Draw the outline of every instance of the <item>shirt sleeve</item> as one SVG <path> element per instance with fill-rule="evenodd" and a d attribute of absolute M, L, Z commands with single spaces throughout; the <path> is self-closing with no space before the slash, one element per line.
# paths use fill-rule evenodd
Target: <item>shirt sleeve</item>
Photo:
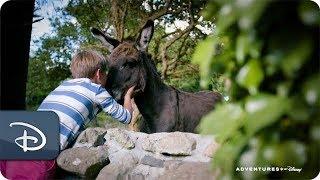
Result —
<path fill-rule="evenodd" d="M 98 105 L 100 105 L 104 112 L 108 113 L 110 116 L 125 124 L 129 124 L 131 120 L 131 116 L 130 112 L 121 105 L 117 103 L 111 95 L 107 92 L 105 88 L 101 87 L 100 87 L 95 97 L 95 100 Z"/>

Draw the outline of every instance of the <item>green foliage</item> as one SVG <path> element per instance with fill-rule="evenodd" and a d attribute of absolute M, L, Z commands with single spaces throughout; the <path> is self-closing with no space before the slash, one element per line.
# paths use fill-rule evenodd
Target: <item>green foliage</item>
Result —
<path fill-rule="evenodd" d="M 236 104 L 230 104 L 232 103 L 228 104 L 224 104 L 220 106 L 217 107 L 216 110 L 210 113 L 205 117 L 203 119 L 199 127 L 199 129 L 202 133 L 206 134 L 210 134 L 211 132 L 215 132 L 216 136 L 216 140 L 220 143 L 226 142 L 225 141 L 225 140 L 233 136 L 236 130 L 244 124 L 244 113 L 243 109 L 240 105 Z M 221 119 L 225 119 L 222 122 Z"/>
<path fill-rule="evenodd" d="M 70 77 L 70 73 L 68 65 L 64 63 L 57 63 L 53 65 L 47 65 L 51 63 L 50 61 L 50 53 L 44 52 L 37 56 L 30 59 L 28 69 L 28 77 L 27 82 L 26 97 L 27 109 L 34 110 L 38 107 L 45 97 L 64 80 L 69 77 Z"/>
<path fill-rule="evenodd" d="M 109 129 L 110 128 L 122 128 L 124 129 L 128 127 L 124 124 L 120 122 L 115 120 L 109 115 L 105 113 L 99 113 L 95 119 L 91 121 L 87 124 L 86 123 L 86 127 L 101 127 Z"/>
<path fill-rule="evenodd" d="M 288 103 L 288 99 L 281 97 L 270 95 L 259 95 L 255 96 L 249 96 L 245 101 L 245 107 L 247 114 L 247 118 L 244 127 L 248 135 L 253 135 L 264 127 L 274 122 L 285 113 L 286 113 L 289 105 Z"/>
<path fill-rule="evenodd" d="M 201 69 L 200 74 L 201 79 L 208 79 L 210 75 L 209 74 L 209 68 L 211 64 L 211 58 L 213 55 L 215 51 L 214 46 L 215 45 L 213 40 L 211 39 L 214 37 L 210 37 L 203 41 L 198 44 L 196 48 L 195 52 L 193 56 L 193 62 L 199 64 L 199 68 Z M 200 85 L 203 86 L 208 86 L 209 82 L 207 81 L 200 81 Z"/>
<path fill-rule="evenodd" d="M 311 178 L 318 174 L 320 168 L 319 155 L 314 152 L 320 152 L 319 139 L 319 117 L 320 101 L 319 48 L 318 40 L 319 36 L 320 12 L 317 5 L 310 1 L 297 2 L 289 1 L 282 2 L 278 1 L 229 1 L 211 0 L 203 13 L 207 19 L 213 19 L 217 29 L 214 34 L 198 44 L 195 51 L 192 62 L 199 65 L 201 81 L 200 85 L 204 88 L 209 88 L 212 75 L 218 72 L 225 81 L 223 86 L 226 97 L 229 97 L 230 101 L 219 106 L 212 112 L 203 118 L 198 128 L 203 134 L 213 134 L 221 145 L 213 159 L 213 168 L 219 173 L 221 178 L 230 179 L 234 178 L 255 179 L 278 178 Z M 274 166 L 286 168 L 290 166 L 303 170 L 299 173 L 286 171 L 248 171 L 240 172 L 235 169 L 240 166 L 248 167 L 270 167 Z"/>
<path fill-rule="evenodd" d="M 304 99 L 309 105 L 313 105 L 320 106 L 320 74 L 315 74 L 308 78 L 304 83 L 302 87 L 303 88 L 302 91 L 304 98 Z"/>
<path fill-rule="evenodd" d="M 257 89 L 260 83 L 262 82 L 263 78 L 264 75 L 259 61 L 254 59 L 251 60 L 241 68 L 237 76 L 236 75 L 236 80 L 238 84 L 246 88 L 247 88 L 250 93 L 251 94 L 255 94 L 257 93 Z"/>

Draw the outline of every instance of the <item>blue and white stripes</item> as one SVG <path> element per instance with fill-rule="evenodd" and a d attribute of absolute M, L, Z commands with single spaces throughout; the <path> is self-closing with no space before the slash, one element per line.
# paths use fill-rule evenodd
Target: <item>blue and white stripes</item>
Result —
<path fill-rule="evenodd" d="M 131 118 L 131 114 L 122 106 L 116 102 L 104 88 L 97 84 L 91 82 L 91 80 L 87 78 L 79 78 L 65 81 L 47 96 L 40 106 L 39 105 L 38 111 L 54 111 L 59 116 L 60 122 L 60 142 L 61 150 L 65 148 L 79 133 L 83 129 L 84 125 L 94 118 L 95 118 L 96 114 L 102 110 L 121 122 L 126 124 L 130 123 Z"/>

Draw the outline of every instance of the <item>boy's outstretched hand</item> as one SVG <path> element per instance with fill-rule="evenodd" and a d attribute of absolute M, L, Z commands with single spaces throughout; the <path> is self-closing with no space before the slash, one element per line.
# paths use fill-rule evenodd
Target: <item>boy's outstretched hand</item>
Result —
<path fill-rule="evenodd" d="M 133 95 L 135 86 L 133 86 L 129 88 L 126 93 L 125 98 L 126 99 L 127 98 L 131 98 L 129 99 L 133 98 Z"/>
<path fill-rule="evenodd" d="M 130 113 L 132 118 L 132 116 L 133 110 L 131 100 L 133 98 L 133 94 L 135 86 L 132 86 L 132 87 L 128 89 L 124 98 L 124 108 L 126 108 Z"/>

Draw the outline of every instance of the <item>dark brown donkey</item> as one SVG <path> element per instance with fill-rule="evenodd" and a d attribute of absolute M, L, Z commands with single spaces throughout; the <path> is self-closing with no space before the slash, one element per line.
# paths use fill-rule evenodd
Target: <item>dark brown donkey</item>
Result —
<path fill-rule="evenodd" d="M 106 35 L 95 28 L 91 28 L 92 34 L 108 47 L 111 53 L 109 57 L 109 71 L 107 83 L 107 89 L 114 98 L 118 101 L 122 101 L 125 93 L 129 87 L 136 85 L 136 91 L 138 91 L 134 98 L 137 106 L 144 119 L 143 123 L 144 127 L 141 131 L 149 133 L 158 132 L 165 132 L 178 131 L 193 132 L 198 124 L 202 116 L 203 116 L 212 110 L 217 102 L 221 100 L 221 94 L 209 91 L 204 91 L 193 93 L 183 92 L 165 84 L 161 79 L 158 73 L 155 65 L 151 57 L 146 51 L 153 34 L 154 29 L 154 25 L 153 21 L 148 21 L 142 30 L 136 42 L 127 40 L 120 42 Z"/>

